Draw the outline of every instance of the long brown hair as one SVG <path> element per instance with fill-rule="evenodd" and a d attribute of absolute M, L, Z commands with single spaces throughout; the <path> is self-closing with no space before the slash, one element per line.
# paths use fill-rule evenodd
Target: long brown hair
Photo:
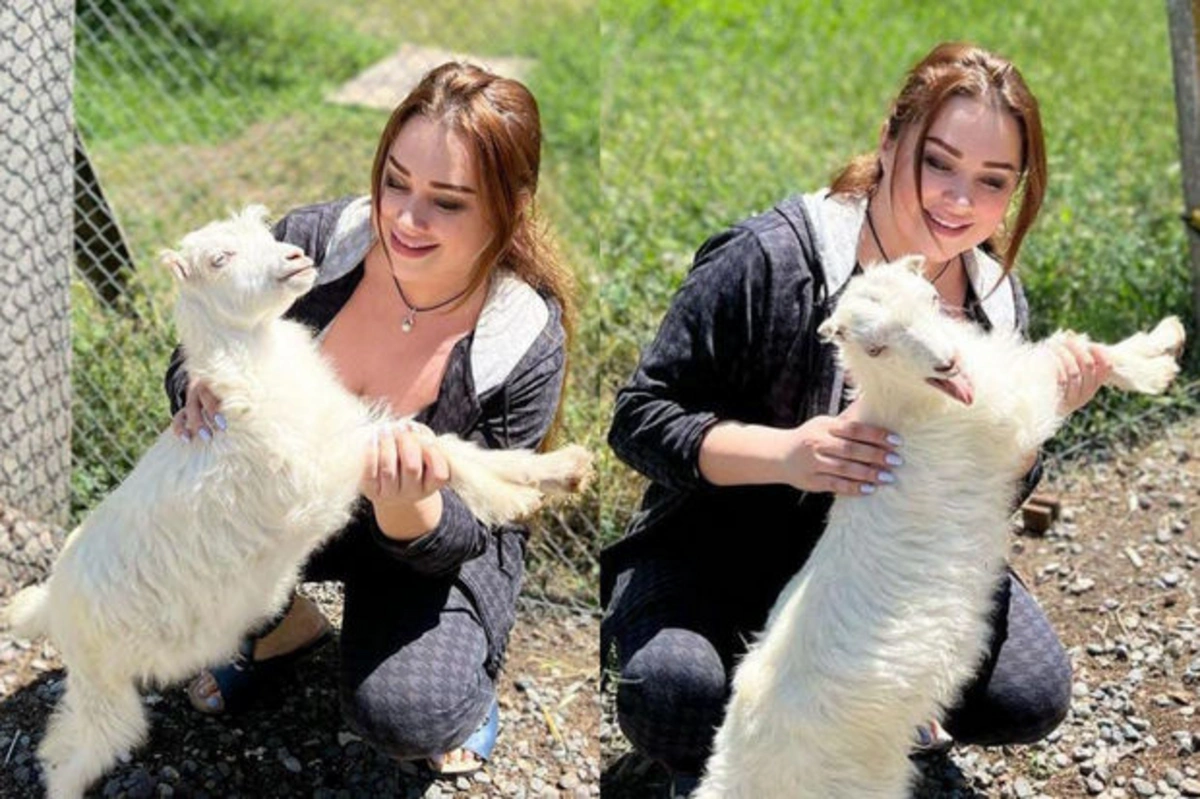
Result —
<path fill-rule="evenodd" d="M 1018 212 L 1010 230 L 1004 225 L 991 236 L 986 244 L 1000 257 L 1006 274 L 1012 269 L 1024 238 L 1037 217 L 1044 198 L 1047 180 L 1047 169 L 1044 137 L 1037 101 L 1013 64 L 1004 58 L 972 44 L 949 42 L 940 44 L 911 69 L 903 87 L 893 103 L 885 124 L 885 136 L 895 144 L 910 128 L 916 131 L 913 165 L 916 192 L 920 196 L 925 146 L 929 129 L 946 103 L 952 98 L 964 96 L 995 103 L 1014 118 L 1021 133 L 1021 161 L 1018 192 L 1021 198 Z M 859 197 L 869 196 L 877 190 L 882 179 L 882 166 L 877 151 L 854 158 L 837 175 L 831 183 L 831 193 Z"/>
<path fill-rule="evenodd" d="M 540 220 L 536 204 L 541 144 L 540 116 L 535 98 L 522 83 L 467 63 L 447 62 L 429 71 L 392 113 L 380 136 L 371 174 L 371 199 L 377 236 L 384 238 L 380 225 L 382 185 L 389 152 L 405 123 L 419 115 L 456 133 L 472 156 L 480 182 L 480 201 L 494 234 L 477 261 L 464 297 L 470 295 L 498 267 L 507 267 L 534 288 L 552 296 L 561 307 L 569 344 L 575 323 L 574 282 Z"/>

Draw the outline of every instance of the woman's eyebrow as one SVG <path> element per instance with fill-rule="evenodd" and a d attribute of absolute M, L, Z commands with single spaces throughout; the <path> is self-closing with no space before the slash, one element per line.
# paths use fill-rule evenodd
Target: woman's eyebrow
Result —
<path fill-rule="evenodd" d="M 961 159 L 963 154 L 961 150 L 934 136 L 928 136 L 926 140 L 934 143 L 955 157 Z M 1008 170 L 1014 172 L 1018 171 L 1015 166 L 1007 162 L 991 161 L 984 161 L 983 166 L 989 168 Z"/>
<path fill-rule="evenodd" d="M 432 181 L 430 185 L 436 188 L 446 190 L 467 194 L 477 194 L 476 190 L 472 187 L 461 185 L 436 181 Z M 392 156 L 388 155 L 388 163 L 399 172 L 406 177 L 411 177 L 410 171 L 402 164 Z"/>

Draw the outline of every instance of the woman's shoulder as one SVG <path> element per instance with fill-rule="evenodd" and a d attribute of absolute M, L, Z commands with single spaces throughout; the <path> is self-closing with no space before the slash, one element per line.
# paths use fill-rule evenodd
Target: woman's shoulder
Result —
<path fill-rule="evenodd" d="M 771 207 L 737 222 L 706 240 L 697 251 L 692 264 L 693 280 L 719 279 L 733 275 L 742 277 L 757 276 L 771 282 L 822 275 L 824 270 L 818 246 L 818 237 L 807 195 L 793 195 L 782 200 Z"/>
<path fill-rule="evenodd" d="M 562 309 L 552 296 L 540 292 L 510 270 L 498 270 L 492 279 L 488 294 L 471 338 L 471 367 L 477 393 L 481 394 L 503 383 L 522 361 L 539 360 L 562 352 L 565 346 L 565 332 L 562 321 Z"/>

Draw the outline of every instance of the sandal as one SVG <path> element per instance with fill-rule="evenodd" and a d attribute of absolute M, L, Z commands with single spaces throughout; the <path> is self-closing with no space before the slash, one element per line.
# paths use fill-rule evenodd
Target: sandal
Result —
<path fill-rule="evenodd" d="M 952 748 L 954 743 L 953 737 L 942 728 L 941 724 L 936 719 L 931 719 L 925 724 L 919 725 L 916 729 L 914 735 L 913 754 L 936 754 L 945 752 Z"/>
<path fill-rule="evenodd" d="M 333 639 L 333 628 L 327 625 L 317 637 L 289 652 L 256 661 L 253 656 L 257 640 L 275 628 L 291 608 L 290 604 L 262 630 L 245 635 L 239 644 L 237 655 L 229 662 L 206 670 L 216 685 L 216 692 L 206 696 L 199 694 L 198 688 L 203 672 L 189 683 L 186 692 L 193 707 L 200 712 L 209 715 L 240 712 L 252 705 L 254 700 L 263 694 L 265 689 L 278 682 L 282 676 L 299 662 L 313 654 Z"/>
<path fill-rule="evenodd" d="M 489 759 L 496 743 L 499 725 L 498 704 L 497 700 L 493 699 L 488 714 L 478 728 L 461 744 L 451 752 L 463 751 L 475 757 L 454 762 L 445 762 L 450 752 L 426 758 L 425 763 L 430 772 L 436 777 L 456 777 L 480 771 Z"/>

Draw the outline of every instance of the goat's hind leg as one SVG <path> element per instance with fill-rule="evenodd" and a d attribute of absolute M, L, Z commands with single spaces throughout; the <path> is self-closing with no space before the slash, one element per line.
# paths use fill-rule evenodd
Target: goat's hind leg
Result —
<path fill-rule="evenodd" d="M 82 796 L 87 786 L 115 763 L 119 754 L 133 749 L 143 740 L 147 727 L 146 716 L 135 684 L 128 680 L 95 681 L 74 672 L 68 672 L 66 690 L 52 718 L 38 753 L 46 776 L 49 799 L 77 799 Z"/>

